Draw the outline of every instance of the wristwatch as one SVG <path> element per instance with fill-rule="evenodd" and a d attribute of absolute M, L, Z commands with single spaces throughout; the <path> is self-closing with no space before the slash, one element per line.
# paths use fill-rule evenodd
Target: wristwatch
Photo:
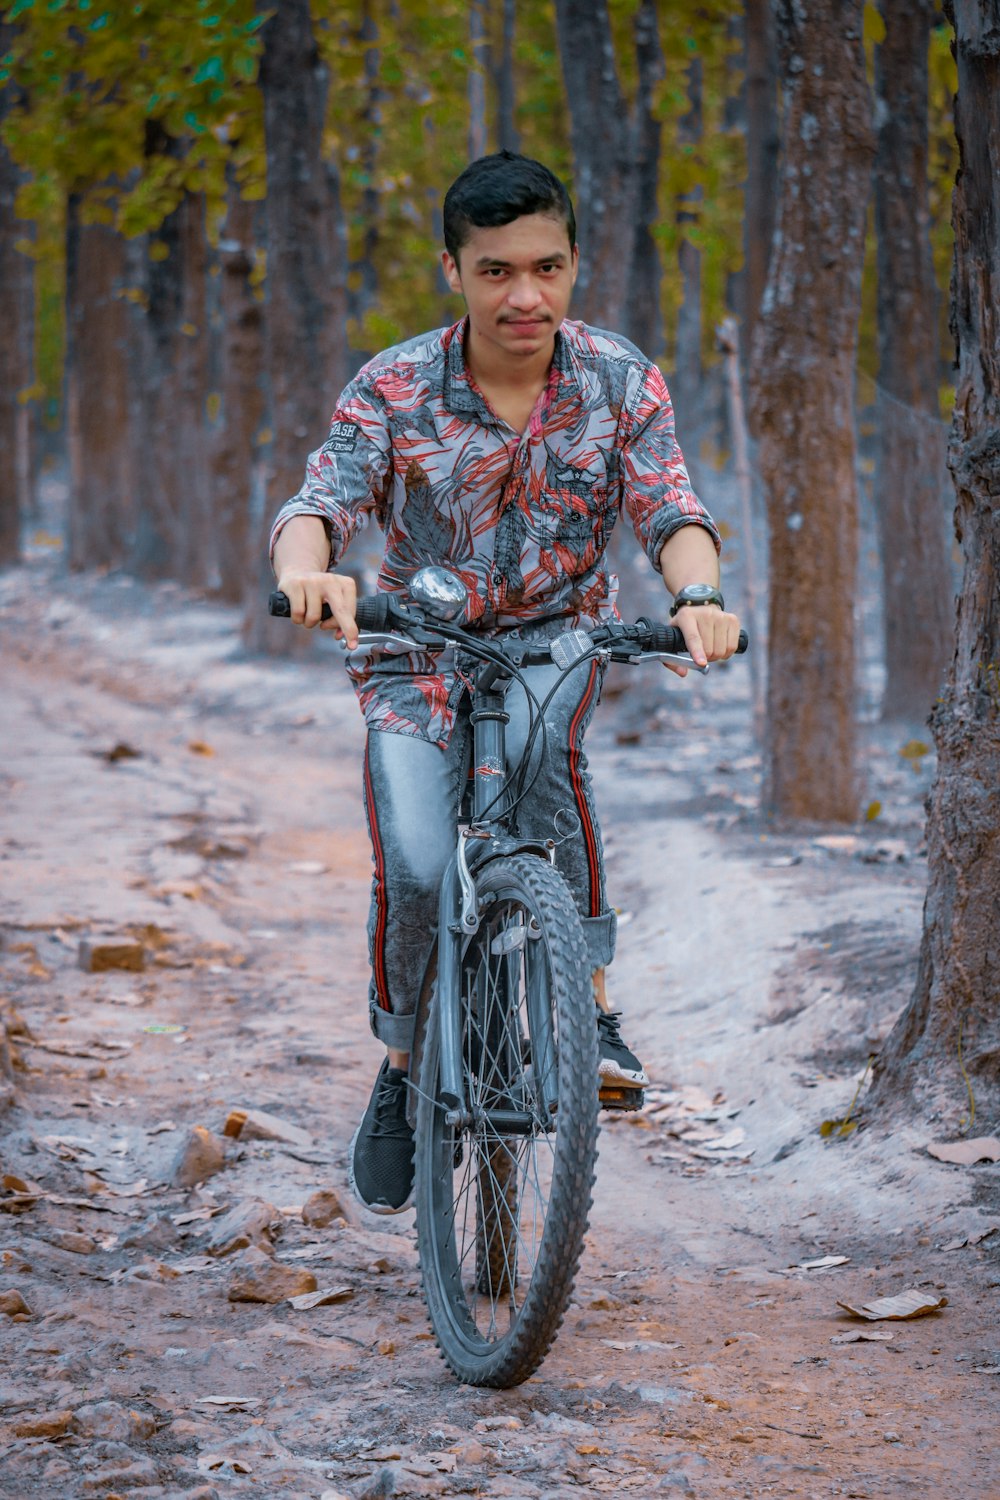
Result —
<path fill-rule="evenodd" d="M 668 613 L 672 619 L 682 607 L 689 605 L 698 606 L 710 604 L 716 604 L 721 609 L 725 608 L 724 599 L 719 589 L 715 586 L 704 583 L 693 583 L 682 588 L 675 597 L 673 605 Z"/>

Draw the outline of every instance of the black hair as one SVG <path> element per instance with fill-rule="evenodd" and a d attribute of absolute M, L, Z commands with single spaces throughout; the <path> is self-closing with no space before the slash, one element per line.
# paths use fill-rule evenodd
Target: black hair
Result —
<path fill-rule="evenodd" d="M 499 227 L 525 215 L 544 214 L 564 221 L 571 247 L 576 244 L 576 224 L 573 205 L 566 187 L 547 167 L 535 160 L 505 149 L 472 162 L 451 185 L 445 197 L 443 208 L 444 237 L 447 250 L 457 263 L 460 250 L 468 240 L 471 229 Z"/>

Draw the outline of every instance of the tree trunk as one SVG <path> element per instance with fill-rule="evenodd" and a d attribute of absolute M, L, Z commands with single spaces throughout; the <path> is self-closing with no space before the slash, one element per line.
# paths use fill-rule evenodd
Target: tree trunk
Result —
<path fill-rule="evenodd" d="M 261 31 L 263 46 L 259 80 L 263 95 L 267 163 L 265 321 L 265 353 L 273 437 L 269 452 L 264 523 L 266 529 L 279 505 L 300 489 L 308 453 L 326 440 L 333 405 L 346 376 L 346 245 L 336 170 L 322 153 L 328 77 L 317 50 L 307 0 L 285 0 L 278 8 L 268 7 L 269 17 Z M 261 564 L 260 595 L 248 608 L 244 633 L 247 644 L 281 653 L 293 649 L 294 634 L 283 621 L 270 621 L 263 610 L 271 571 Z"/>
<path fill-rule="evenodd" d="M 137 513 L 131 566 L 141 577 L 178 579 L 191 586 L 212 586 L 216 577 L 216 544 L 209 511 L 206 403 L 208 394 L 207 251 L 204 197 L 189 192 L 148 241 L 145 272 L 146 334 L 141 409 L 142 491 Z M 148 150 L 172 153 L 179 148 L 151 121 L 148 127 Z"/>
<path fill-rule="evenodd" d="M 67 209 L 67 355 L 66 360 L 67 430 L 70 476 L 68 519 L 68 553 L 71 568 L 116 567 L 124 564 L 129 555 L 136 500 L 129 434 L 128 304 L 123 295 L 127 284 L 125 241 L 111 226 L 81 223 L 79 199 L 71 196 Z"/>
<path fill-rule="evenodd" d="M 925 718 L 939 692 L 947 666 L 953 625 L 952 584 L 943 493 L 946 478 L 944 429 L 938 410 L 937 294 L 929 233 L 928 175 L 928 47 L 934 0 L 880 0 L 886 36 L 875 52 L 878 141 L 875 176 L 875 216 L 877 232 L 879 377 L 876 420 L 877 444 L 875 499 L 881 544 L 885 625 L 886 687 L 882 709 L 883 717 Z"/>
<path fill-rule="evenodd" d="M 777 198 L 775 187 L 778 173 L 779 139 L 777 108 L 777 59 L 772 0 L 745 0 L 746 124 L 747 176 L 745 194 L 744 236 L 745 272 L 742 313 L 741 350 L 745 368 L 748 362 L 766 283 L 775 225 Z"/>
<path fill-rule="evenodd" d="M 33 322 L 31 314 L 33 285 L 31 261 L 15 248 L 17 240 L 28 235 L 29 226 L 15 217 L 15 197 L 24 178 L 0 137 L 0 324 L 4 331 L 0 343 L 0 567 L 18 560 L 21 519 L 26 510 L 25 477 L 28 435 L 27 412 L 20 395 L 31 383 Z M 0 122 L 21 97 L 10 80 L 0 92 Z M 13 28 L 0 22 L 0 57 L 7 54 L 13 37 Z"/>
<path fill-rule="evenodd" d="M 658 249 L 651 230 L 658 217 L 658 191 L 662 126 L 655 113 L 656 91 L 665 74 L 655 0 L 641 0 L 634 22 L 638 82 L 635 108 L 636 120 L 636 215 L 635 238 L 625 331 L 629 338 L 651 359 L 656 359 L 662 350 L 661 269 Z"/>
<path fill-rule="evenodd" d="M 696 184 L 690 192 L 678 198 L 676 217 L 679 230 L 678 262 L 682 288 L 677 320 L 675 372 L 672 388 L 676 406 L 681 417 L 692 421 L 701 397 L 702 375 L 701 343 L 702 329 L 701 251 L 685 233 L 686 226 L 699 224 L 703 188 Z M 692 54 L 688 65 L 687 94 L 689 109 L 679 122 L 678 140 L 683 145 L 698 147 L 702 138 L 702 63 L 698 54 Z"/>
<path fill-rule="evenodd" d="M 626 325 L 628 295 L 628 273 L 632 265 L 636 234 L 637 186 L 635 134 L 619 80 L 606 0 L 556 0 L 557 34 L 570 117 L 578 233 L 581 250 L 580 269 L 574 297 L 574 315 L 599 326 L 619 330 Z"/>
<path fill-rule="evenodd" d="M 956 491 L 955 526 L 964 557 L 956 646 L 945 690 L 931 717 L 938 758 L 928 817 L 928 882 L 920 963 L 914 994 L 886 1044 L 876 1074 L 875 1097 L 911 1098 L 914 1085 L 925 1103 L 939 1106 L 946 1091 L 955 1116 L 975 1096 L 984 1125 L 1000 1105 L 1000 1004 L 997 985 L 1000 962 L 1000 821 L 997 817 L 997 789 L 1000 785 L 1000 346 L 995 312 L 1000 301 L 1000 18 L 1000 0 L 953 0 L 946 8 L 954 26 L 958 76 L 956 131 L 960 154 L 953 204 L 955 255 L 952 288 L 952 324 L 958 347 L 959 381 L 949 444 L 949 463 Z M 968 1095 L 960 1066 L 970 1079 Z"/>
<path fill-rule="evenodd" d="M 514 41 L 516 14 L 516 0 L 502 0 L 500 21 L 501 29 L 500 47 L 495 52 L 496 60 L 493 70 L 493 80 L 496 97 L 497 137 L 497 149 L 515 151 L 519 149 L 516 125 L 516 106 L 514 72 Z"/>
<path fill-rule="evenodd" d="M 753 407 L 759 439 L 759 463 L 767 494 L 770 541 L 769 676 L 765 803 L 774 815 L 849 822 L 856 817 L 853 616 L 858 544 L 853 389 L 867 198 L 874 145 L 862 42 L 862 0 L 832 0 L 804 11 L 795 0 L 777 0 L 778 40 L 784 80 L 783 162 L 777 235 L 753 355 Z"/>
<path fill-rule="evenodd" d="M 468 13 L 471 64 L 468 69 L 467 80 L 469 116 L 468 143 L 468 153 L 470 161 L 475 160 L 487 153 L 486 84 L 488 65 L 488 48 L 485 0 L 469 0 Z"/>
<path fill-rule="evenodd" d="M 226 220 L 219 246 L 220 279 L 219 408 L 216 427 L 212 437 L 211 468 L 215 541 L 220 596 L 233 603 L 246 600 L 249 580 L 256 581 L 258 569 L 253 550 L 257 540 L 256 528 L 251 527 L 252 498 L 255 490 L 255 472 L 259 466 L 258 439 L 264 416 L 263 365 L 263 306 L 250 281 L 255 264 L 256 221 L 262 214 L 262 206 L 241 199 L 238 186 L 230 174 Z"/>

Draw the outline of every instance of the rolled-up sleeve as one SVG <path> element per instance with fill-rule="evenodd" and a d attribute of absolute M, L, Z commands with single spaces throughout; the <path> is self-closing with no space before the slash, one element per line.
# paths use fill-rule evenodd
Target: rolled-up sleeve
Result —
<path fill-rule="evenodd" d="M 378 516 L 384 503 L 386 484 L 391 468 L 391 446 L 385 409 L 364 369 L 343 393 L 332 416 L 329 436 L 324 444 L 308 457 L 304 482 L 298 493 L 284 504 L 276 516 L 270 535 L 270 556 L 285 524 L 296 515 L 319 516 L 326 525 L 330 543 L 330 569 L 336 567 L 356 532 L 362 528 L 373 513 Z"/>
<path fill-rule="evenodd" d="M 688 524 L 701 525 L 711 533 L 718 551 L 722 540 L 711 516 L 694 494 L 681 451 L 676 441 L 672 405 L 664 378 L 655 364 L 636 372 L 636 388 L 623 414 L 623 442 L 621 462 L 623 504 L 638 540 L 655 568 L 662 546 L 677 529 Z"/>

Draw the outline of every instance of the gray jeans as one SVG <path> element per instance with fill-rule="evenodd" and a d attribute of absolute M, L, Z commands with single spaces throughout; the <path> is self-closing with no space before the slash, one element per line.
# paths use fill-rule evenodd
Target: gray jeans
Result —
<path fill-rule="evenodd" d="M 472 738 L 468 696 L 463 701 L 447 749 L 409 735 L 369 730 L 364 764 L 364 801 L 373 848 L 374 870 L 368 932 L 372 974 L 370 1002 L 372 1032 L 389 1047 L 410 1050 L 413 1019 L 435 937 L 440 879 L 456 845 L 458 815 L 470 765 Z M 609 964 L 614 954 L 615 915 L 606 904 L 602 844 L 582 741 L 600 695 L 602 672 L 596 662 L 583 662 L 567 675 L 546 712 L 546 743 L 536 736 L 531 769 L 540 771 L 530 793 L 518 809 L 518 833 L 526 839 L 560 839 L 555 863 L 569 885 L 582 918 L 593 970 Z M 506 697 L 508 763 L 517 765 L 529 728 L 528 699 L 515 681 Z M 539 702 L 553 687 L 559 669 L 547 664 L 521 669 Z"/>

